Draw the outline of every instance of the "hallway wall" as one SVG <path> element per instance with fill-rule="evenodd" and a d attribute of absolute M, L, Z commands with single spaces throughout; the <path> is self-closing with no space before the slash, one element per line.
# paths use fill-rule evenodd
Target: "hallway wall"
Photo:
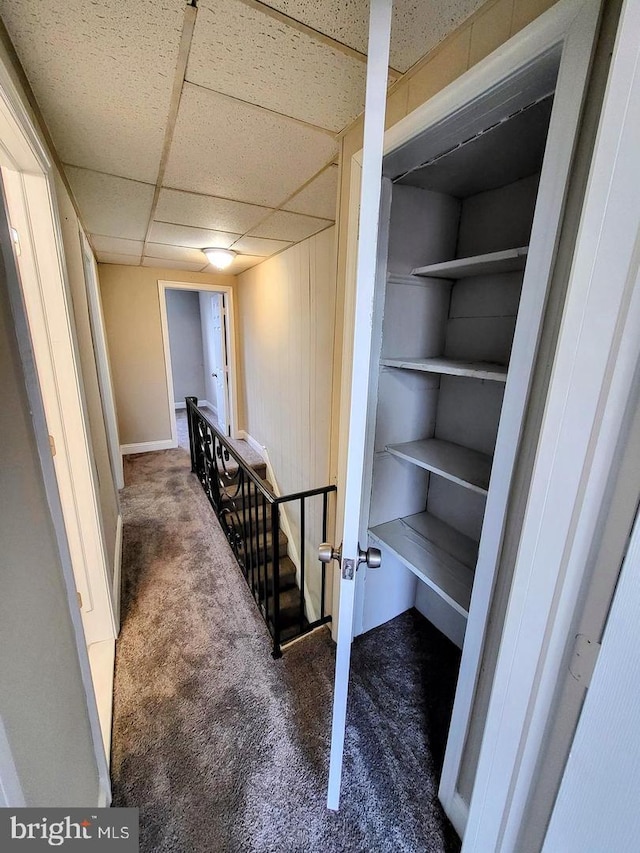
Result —
<path fill-rule="evenodd" d="M 238 277 L 239 333 L 245 387 L 243 395 L 244 429 L 267 449 L 279 490 L 283 494 L 329 484 L 330 409 L 333 357 L 336 289 L 335 266 L 335 227 L 323 231 Z M 308 523 L 309 541 L 321 542 L 321 531 L 314 528 L 318 521 L 314 515 Z M 297 509 L 288 510 L 289 521 L 295 534 L 298 524 Z M 308 554 L 308 565 L 317 565 L 317 554 Z M 312 595 L 319 601 L 318 590 L 312 590 Z"/>
<path fill-rule="evenodd" d="M 0 428 L 2 436 L 0 447 L 0 502 L 0 540 L 2 544 L 2 594 L 0 598 L 0 715 L 27 806 L 95 806 L 99 801 L 99 778 L 60 554 L 45 487 L 33 423 L 32 405 L 26 393 L 23 371 L 10 307 L 5 269 L 0 260 Z"/>
<path fill-rule="evenodd" d="M 117 491 L 111 466 L 93 340 L 79 230 L 80 224 L 68 193 L 60 178 L 56 174 L 56 190 L 71 300 L 75 324 L 89 427 L 97 474 L 96 485 L 98 490 L 110 582 L 113 583 L 116 555 L 115 555 L 119 509 Z"/>
<path fill-rule="evenodd" d="M 231 275 L 194 273 L 182 270 L 105 264 L 98 264 L 108 344 L 112 368 L 121 445 L 170 440 L 171 432 L 158 289 L 158 280 L 166 280 L 205 284 L 234 285 L 237 277 Z"/>

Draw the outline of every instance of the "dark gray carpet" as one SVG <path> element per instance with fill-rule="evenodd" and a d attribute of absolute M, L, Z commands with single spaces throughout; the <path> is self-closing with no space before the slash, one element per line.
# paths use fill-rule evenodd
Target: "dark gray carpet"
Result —
<path fill-rule="evenodd" d="M 140 807 L 142 850 L 193 853 L 328 853 L 454 851 L 460 846 L 437 801 L 437 781 L 459 659 L 458 651 L 413 610 L 355 642 L 341 809 L 336 815 L 325 808 L 334 652 L 329 632 L 323 629 L 289 648 L 280 661 L 271 660 L 269 636 L 202 490 L 190 472 L 187 452 L 179 450 L 127 457 L 124 494 L 124 590 L 122 634 L 117 646 L 112 763 L 114 805 Z"/>

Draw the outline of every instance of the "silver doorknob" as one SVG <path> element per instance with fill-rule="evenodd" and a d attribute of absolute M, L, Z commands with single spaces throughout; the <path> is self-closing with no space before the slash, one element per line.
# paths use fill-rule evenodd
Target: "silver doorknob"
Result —
<path fill-rule="evenodd" d="M 318 548 L 318 558 L 320 562 L 329 563 L 333 560 L 341 561 L 341 547 L 335 551 L 331 543 L 321 543 Z"/>
<path fill-rule="evenodd" d="M 365 562 L 370 569 L 380 568 L 382 560 L 381 557 L 381 552 L 378 548 L 370 547 L 365 551 L 358 547 L 358 564 Z"/>

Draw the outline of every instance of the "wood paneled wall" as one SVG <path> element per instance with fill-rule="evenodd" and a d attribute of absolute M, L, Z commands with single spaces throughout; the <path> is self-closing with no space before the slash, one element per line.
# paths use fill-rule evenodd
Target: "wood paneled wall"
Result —
<path fill-rule="evenodd" d="M 281 254 L 240 275 L 238 280 L 239 322 L 238 342 L 244 382 L 242 405 L 244 412 L 243 427 L 250 436 L 266 448 L 279 492 L 283 494 L 325 485 L 330 482 L 329 459 L 332 414 L 331 407 L 336 292 L 334 227 L 291 247 Z M 308 521 L 308 542 L 318 544 L 321 538 L 318 513 L 314 512 Z M 297 534 L 298 512 L 287 512 L 292 533 Z M 317 566 L 317 556 L 309 544 L 307 566 Z M 316 584 L 311 582 L 310 590 L 315 606 L 319 603 Z"/>

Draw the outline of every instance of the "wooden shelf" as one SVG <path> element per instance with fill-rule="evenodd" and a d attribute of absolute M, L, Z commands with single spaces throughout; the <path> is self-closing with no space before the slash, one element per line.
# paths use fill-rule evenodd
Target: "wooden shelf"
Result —
<path fill-rule="evenodd" d="M 384 549 L 388 549 L 422 581 L 433 589 L 459 613 L 466 617 L 468 613 L 478 549 L 478 544 L 431 514 L 425 512 L 379 525 L 369 531 L 372 539 Z"/>
<path fill-rule="evenodd" d="M 458 279 L 487 274 L 511 272 L 524 269 L 527 257 L 528 247 L 517 248 L 434 264 L 413 269 L 411 275 L 423 277 L 450 279 Z"/>
<path fill-rule="evenodd" d="M 431 471 L 473 491 L 483 494 L 487 493 L 492 462 L 492 458 L 487 455 L 456 444 L 438 439 L 427 439 L 400 444 L 388 445 L 386 451 L 427 470 Z"/>
<path fill-rule="evenodd" d="M 443 374 L 495 381 L 505 383 L 507 376 L 507 368 L 502 365 L 486 362 L 467 362 L 438 357 L 439 358 L 389 358 L 381 359 L 381 365 L 389 367 L 432 373 Z"/>

